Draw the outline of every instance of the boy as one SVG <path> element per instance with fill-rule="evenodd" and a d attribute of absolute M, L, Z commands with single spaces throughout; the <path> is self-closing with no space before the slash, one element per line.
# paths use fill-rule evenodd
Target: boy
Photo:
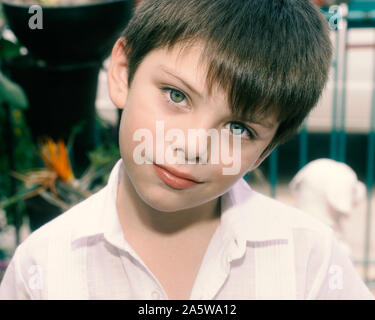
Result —
<path fill-rule="evenodd" d="M 330 229 L 297 210 L 254 192 L 241 177 L 261 164 L 275 146 L 287 140 L 297 129 L 318 99 L 326 81 L 331 59 L 331 50 L 326 24 L 315 7 L 307 0 L 143 0 L 124 32 L 113 48 L 108 76 L 110 97 L 115 105 L 123 110 L 119 134 L 121 158 L 112 172 L 107 187 L 33 233 L 18 247 L 5 275 L 0 290 L 0 297 L 14 299 L 314 299 L 371 299 L 371 294 L 362 282 L 348 259 L 339 249 Z M 232 161 L 235 170 L 228 175 L 228 161 L 213 161 L 218 153 L 215 133 L 224 133 L 228 139 L 220 139 L 220 154 L 238 158 Z M 199 149 L 189 134 L 190 129 L 198 130 Z M 163 140 L 159 137 L 164 131 L 173 132 Z M 202 149 L 201 142 L 210 140 Z"/>

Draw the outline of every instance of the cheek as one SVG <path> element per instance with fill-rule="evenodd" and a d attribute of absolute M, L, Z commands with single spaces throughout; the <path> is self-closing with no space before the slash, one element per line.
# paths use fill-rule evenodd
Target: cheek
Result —
<path fill-rule="evenodd" d="M 262 155 L 262 154 L 267 147 L 269 143 L 268 141 L 257 141 L 259 142 L 254 142 L 254 144 L 247 147 L 249 148 L 243 148 L 242 157 L 242 161 L 247 169 L 246 171 L 250 171 L 251 170 L 256 166 L 258 165 L 258 161 Z"/>
<path fill-rule="evenodd" d="M 223 133 L 225 134 L 220 137 L 219 150 L 219 156 L 222 160 L 222 166 L 226 167 L 230 167 L 234 166 L 240 170 L 235 174 L 245 173 L 251 169 L 256 163 L 263 151 L 267 144 L 267 141 L 257 140 L 248 140 L 237 137 L 235 138 L 232 134 L 228 137 L 226 132 Z M 228 164 L 228 159 L 223 158 L 223 154 L 227 154 L 232 161 Z M 213 151 L 218 149 L 213 146 Z"/>
<path fill-rule="evenodd" d="M 139 141 L 134 138 L 134 134 L 138 131 L 145 132 L 145 131 L 150 132 L 153 136 L 154 132 L 154 122 L 152 118 L 148 117 L 142 116 L 142 105 L 138 104 L 134 107 L 129 105 L 124 109 L 121 119 L 119 133 L 119 142 L 120 152 L 123 159 L 127 165 L 135 165 L 133 155 L 134 149 L 143 141 Z"/>
<path fill-rule="evenodd" d="M 222 162 L 218 165 L 212 165 L 210 169 L 212 174 L 211 181 L 215 183 L 218 188 L 225 190 L 230 187 L 247 173 L 251 168 L 255 162 L 257 158 L 253 153 L 248 151 L 243 153 L 241 150 L 241 157 L 237 158 L 232 158 L 232 162 L 229 164 L 223 164 Z"/>
<path fill-rule="evenodd" d="M 261 152 L 256 152 L 255 150 L 251 153 L 246 152 L 242 154 L 241 165 L 241 171 L 245 172 L 244 173 L 244 174 L 249 171 L 254 167 L 257 160 L 260 155 Z"/>

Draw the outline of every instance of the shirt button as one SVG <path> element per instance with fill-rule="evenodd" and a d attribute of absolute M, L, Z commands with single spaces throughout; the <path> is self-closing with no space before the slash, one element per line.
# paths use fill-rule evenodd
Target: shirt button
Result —
<path fill-rule="evenodd" d="M 160 300 L 160 293 L 157 291 L 153 291 L 151 294 L 152 299 L 156 300 Z"/>

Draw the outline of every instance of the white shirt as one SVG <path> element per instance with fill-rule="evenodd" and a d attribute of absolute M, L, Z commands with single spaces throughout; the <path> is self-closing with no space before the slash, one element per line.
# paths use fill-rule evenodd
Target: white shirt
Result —
<path fill-rule="evenodd" d="M 331 229 L 303 212 L 252 190 L 244 180 L 240 179 L 230 190 L 221 197 L 221 221 L 209 244 L 193 286 L 190 300 L 208 299 L 375 299 L 360 278 L 349 259 L 341 252 Z M 121 159 L 113 169 L 106 187 L 37 230 L 18 246 L 0 285 L 0 299 L 169 299 L 158 280 L 126 241 L 118 219 L 116 206 L 117 188 L 122 170 Z"/>

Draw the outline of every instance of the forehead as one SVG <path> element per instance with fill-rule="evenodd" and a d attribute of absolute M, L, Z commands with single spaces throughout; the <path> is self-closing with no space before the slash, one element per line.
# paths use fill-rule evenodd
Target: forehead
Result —
<path fill-rule="evenodd" d="M 207 66 L 206 62 L 201 60 L 202 47 L 198 44 L 187 46 L 182 46 L 176 43 L 171 49 L 163 48 L 155 49 L 147 55 L 142 63 L 150 73 L 160 72 L 165 73 L 171 73 L 185 80 L 203 93 L 207 94 L 206 82 Z M 216 89 L 217 93 L 223 90 Z M 221 92 L 223 96 L 225 92 Z"/>

